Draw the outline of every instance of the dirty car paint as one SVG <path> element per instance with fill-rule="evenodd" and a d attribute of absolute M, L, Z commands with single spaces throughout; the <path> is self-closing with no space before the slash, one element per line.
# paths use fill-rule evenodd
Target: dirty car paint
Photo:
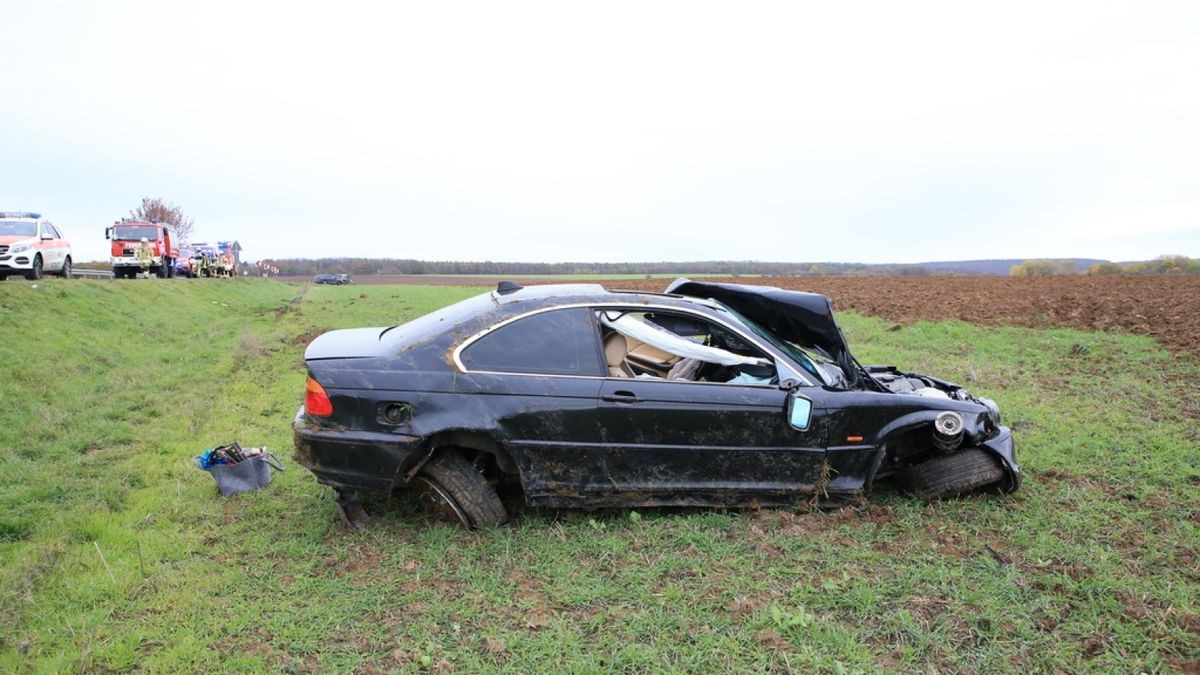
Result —
<path fill-rule="evenodd" d="M 938 454 L 928 434 L 936 414 L 947 409 L 961 414 L 964 424 L 963 447 L 979 447 L 994 455 L 1006 472 L 1002 490 L 1016 490 L 1020 478 L 1009 430 L 990 418 L 987 407 L 950 384 L 929 377 L 927 382 L 947 390 L 942 398 L 869 390 L 864 384 L 843 390 L 779 377 L 780 384 L 730 384 L 648 378 L 463 371 L 456 350 L 497 326 L 532 313 L 563 307 L 651 306 L 730 323 L 730 314 L 711 301 L 676 295 L 610 292 L 596 285 L 562 285 L 480 295 L 398 327 L 333 331 L 317 338 L 305 352 L 308 374 L 325 387 L 335 412 L 328 418 L 309 417 L 301 407 L 294 422 L 296 458 L 323 482 L 341 490 L 384 493 L 406 485 L 438 448 L 453 446 L 492 456 L 500 470 L 518 479 L 528 503 L 543 506 L 742 505 L 786 502 L 814 494 L 855 495 L 867 493 L 875 481 Z M 788 423 L 788 396 L 801 395 L 812 403 L 811 423 L 801 431 Z M 800 373 L 800 366 L 779 350 L 766 349 L 781 373 Z M 824 323 L 809 332 L 819 338 L 842 340 L 836 324 Z M 843 341 L 826 345 L 843 363 L 851 362 Z M 404 406 L 402 419 L 386 419 L 388 405 Z M 595 333 L 597 355 L 604 356 Z"/>

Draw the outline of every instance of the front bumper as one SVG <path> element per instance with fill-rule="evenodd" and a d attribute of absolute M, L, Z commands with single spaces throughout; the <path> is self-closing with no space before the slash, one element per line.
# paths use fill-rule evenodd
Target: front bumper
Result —
<path fill-rule="evenodd" d="M 1000 426 L 995 436 L 979 443 L 979 446 L 993 454 L 1001 463 L 1006 475 L 1007 483 L 1004 489 L 1005 492 L 1013 492 L 1019 488 L 1022 480 L 1022 475 L 1016 460 L 1015 448 L 1011 428 L 1004 426 Z"/>
<path fill-rule="evenodd" d="M 141 263 L 136 257 L 130 256 L 115 256 L 111 258 L 111 265 L 114 267 L 121 267 L 136 268 L 144 270 L 159 266 L 161 265 L 161 257 L 156 256 L 151 258 L 151 262 L 148 266 Z"/>
<path fill-rule="evenodd" d="M 389 494 L 397 486 L 404 483 L 403 473 L 418 462 L 421 456 L 418 437 L 404 435 L 322 427 L 306 419 L 305 410 L 301 405 L 294 419 L 293 426 L 295 451 L 292 459 L 313 473 L 319 482 L 343 490 Z"/>
<path fill-rule="evenodd" d="M 0 271 L 27 271 L 32 269 L 33 265 L 33 259 L 36 251 L 27 251 L 19 253 L 7 253 L 0 256 Z"/>

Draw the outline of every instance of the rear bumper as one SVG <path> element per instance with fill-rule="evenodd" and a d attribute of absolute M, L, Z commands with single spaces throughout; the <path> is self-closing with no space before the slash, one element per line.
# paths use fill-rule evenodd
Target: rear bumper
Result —
<path fill-rule="evenodd" d="M 299 464 L 310 470 L 320 483 L 344 490 L 389 494 L 395 486 L 403 483 L 403 471 L 416 464 L 420 456 L 417 437 L 395 434 L 324 428 L 305 420 L 305 408 L 300 406 L 293 423 L 295 453 L 292 458 Z"/>

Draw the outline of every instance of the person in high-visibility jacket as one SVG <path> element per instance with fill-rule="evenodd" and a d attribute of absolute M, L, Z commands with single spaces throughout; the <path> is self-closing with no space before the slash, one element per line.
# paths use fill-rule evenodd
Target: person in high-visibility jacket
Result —
<path fill-rule="evenodd" d="M 147 237 L 142 237 L 140 242 L 135 251 L 135 255 L 140 268 L 148 274 L 153 265 L 153 248 L 149 243 Z"/>
<path fill-rule="evenodd" d="M 205 262 L 203 254 L 198 251 L 192 261 L 192 276 L 199 279 L 204 273 Z"/>

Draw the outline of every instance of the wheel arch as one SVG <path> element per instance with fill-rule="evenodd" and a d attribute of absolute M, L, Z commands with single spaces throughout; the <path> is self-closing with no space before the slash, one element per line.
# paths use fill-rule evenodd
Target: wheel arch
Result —
<path fill-rule="evenodd" d="M 430 460 L 449 449 L 473 451 L 493 457 L 500 471 L 504 473 L 520 476 L 520 472 L 511 453 L 491 435 L 483 431 L 467 429 L 448 429 L 431 434 L 420 445 L 422 451 L 419 455 L 417 461 L 406 467 L 399 473 L 396 479 L 397 486 L 408 484 Z"/>
<path fill-rule="evenodd" d="M 932 427 L 935 419 L 942 409 L 927 409 L 913 412 L 900 416 L 883 427 L 874 439 L 877 448 L 864 483 L 864 491 L 869 492 L 880 469 L 886 461 L 889 453 L 897 447 L 896 441 L 924 427 Z M 993 437 L 973 441 L 968 438 L 964 438 L 963 448 L 977 448 L 992 456 L 1003 469 L 1005 476 L 1002 492 L 1013 492 L 1019 488 L 1022 477 L 1016 460 L 1011 430 L 1001 425 Z"/>
<path fill-rule="evenodd" d="M 913 411 L 895 418 L 882 427 L 872 440 L 877 449 L 869 467 L 864 483 L 864 492 L 870 492 L 879 471 L 887 462 L 889 453 L 894 453 L 897 449 L 912 445 L 905 437 L 913 434 L 926 427 L 930 434 L 930 444 L 932 448 L 932 429 L 937 416 L 946 409 L 928 408 Z"/>

